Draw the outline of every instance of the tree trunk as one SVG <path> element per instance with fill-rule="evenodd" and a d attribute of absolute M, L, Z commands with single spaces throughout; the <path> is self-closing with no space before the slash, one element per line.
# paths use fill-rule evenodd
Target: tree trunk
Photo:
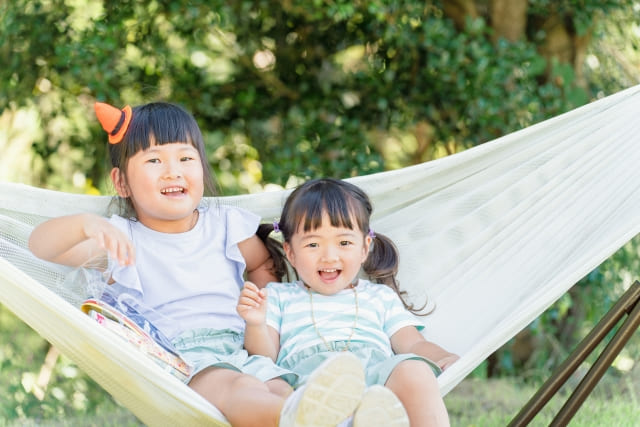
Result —
<path fill-rule="evenodd" d="M 460 30 L 464 29 L 465 25 L 466 17 L 477 18 L 478 14 L 477 8 L 474 0 L 443 0 L 443 10 L 446 16 L 453 20 L 457 29 Z"/>
<path fill-rule="evenodd" d="M 514 42 L 524 37 L 527 23 L 527 6 L 528 0 L 491 0 L 490 7 L 490 12 L 491 24 L 494 30 L 494 41 L 503 38 L 509 41 Z"/>
<path fill-rule="evenodd" d="M 582 70 L 586 55 L 588 44 L 591 38 L 592 30 L 590 29 L 583 35 L 577 34 L 570 19 L 564 16 L 555 14 L 547 17 L 540 27 L 546 34 L 543 44 L 540 45 L 539 52 L 548 60 L 555 59 L 562 63 L 571 65 L 573 69 L 577 85 L 586 89 L 586 84 Z M 564 82 L 558 82 L 560 85 Z"/>
<path fill-rule="evenodd" d="M 539 47 L 539 53 L 548 60 L 547 76 L 551 73 L 550 67 L 553 59 L 565 64 L 570 64 L 574 71 L 575 82 L 579 87 L 587 88 L 583 73 L 583 68 L 592 33 L 591 28 L 584 34 L 578 34 L 570 16 L 559 13 L 552 7 L 545 16 L 528 16 L 528 0 L 443 0 L 443 8 L 445 15 L 453 21 L 459 30 L 463 30 L 467 17 L 474 19 L 483 16 L 489 23 L 493 30 L 494 42 L 501 38 L 514 42 L 525 37 L 527 33 L 536 34 L 542 32 L 546 35 Z M 562 85 L 566 82 L 558 81 L 557 84 Z"/>

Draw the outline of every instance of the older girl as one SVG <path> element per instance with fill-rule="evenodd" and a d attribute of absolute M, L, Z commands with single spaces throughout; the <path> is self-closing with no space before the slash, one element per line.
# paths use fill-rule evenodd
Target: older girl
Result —
<path fill-rule="evenodd" d="M 178 105 L 157 102 L 119 109 L 103 103 L 95 103 L 96 114 L 108 136 L 112 168 L 110 176 L 122 206 L 120 214 L 107 218 L 90 214 L 74 215 L 52 219 L 36 227 L 30 237 L 29 245 L 35 255 L 47 260 L 71 266 L 91 267 L 106 272 L 111 292 L 126 293 L 137 297 L 145 315 L 152 316 L 157 327 L 169 337 L 176 349 L 195 369 L 187 384 L 216 406 L 234 426 L 274 426 L 278 424 L 285 400 L 292 390 L 288 382 L 294 382 L 296 376 L 286 369 L 275 365 L 268 357 L 249 356 L 243 348 L 244 321 L 236 312 L 235 305 L 244 282 L 244 274 L 258 289 L 274 278 L 271 258 L 263 242 L 255 235 L 260 219 L 249 211 L 207 203 L 203 196 L 214 194 L 213 181 L 206 158 L 202 135 L 194 118 Z M 315 400 L 303 396 L 288 404 L 285 413 L 297 413 L 304 405 L 314 407 Z M 334 377 L 333 365 L 327 367 L 329 380 Z M 327 372 L 320 372 L 316 377 L 322 382 Z M 328 394 L 336 390 L 327 387 Z"/>

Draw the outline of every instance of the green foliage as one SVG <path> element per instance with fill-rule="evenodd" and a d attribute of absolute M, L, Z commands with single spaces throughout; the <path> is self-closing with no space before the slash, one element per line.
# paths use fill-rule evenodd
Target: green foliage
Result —
<path fill-rule="evenodd" d="M 28 327 L 17 319 L 4 306 L 0 305 L 0 384 L 0 425 L 2 420 L 28 420 L 61 419 L 78 414 L 89 415 L 99 413 L 107 408 L 112 411 L 119 407 L 94 381 L 78 370 L 76 366 L 63 356 L 58 361 L 52 371 L 52 376 L 43 391 L 42 399 L 37 398 L 34 392 L 49 345 Z"/>
<path fill-rule="evenodd" d="M 228 2 L 206 0 L 153 2 L 82 0 L 19 0 L 3 5 L 0 58 L 6 66 L 0 69 L 0 108 L 13 110 L 35 104 L 45 133 L 34 138 L 33 149 L 44 160 L 34 183 L 68 190 L 72 181 L 77 192 L 94 186 L 103 191 L 107 190 L 104 134 L 93 117 L 92 104 L 95 99 L 121 105 L 164 99 L 178 102 L 194 113 L 204 132 L 213 165 L 225 194 L 260 190 L 265 183 L 286 184 L 290 179 L 327 176 L 347 177 L 420 162 L 462 150 L 555 115 L 586 101 L 590 96 L 566 75 L 572 68 L 553 68 L 564 77 L 557 82 L 545 78 L 547 60 L 536 53 L 536 41 L 492 42 L 492 30 L 482 18 L 468 19 L 465 31 L 457 30 L 437 1 L 312 2 L 302 5 L 269 0 Z"/>
<path fill-rule="evenodd" d="M 119 106 L 159 100 L 178 102 L 192 112 L 203 130 L 209 158 L 224 194 L 262 191 L 267 184 L 289 185 L 314 176 L 346 177 L 402 167 L 455 153 L 540 121 L 639 82 L 638 11 L 633 0 L 528 0 L 526 30 L 515 43 L 496 38 L 484 1 L 473 2 L 479 12 L 457 27 L 444 10 L 445 1 L 387 0 L 354 1 L 196 0 L 137 1 L 69 0 L 16 0 L 0 4 L 0 178 L 75 192 L 108 192 L 106 139 L 93 114 L 93 101 L 100 100 Z M 514 339 L 472 375 L 483 376 L 488 369 L 535 379 L 557 364 L 613 302 L 638 271 L 638 241 L 633 241 L 583 280 L 525 331 L 535 348 L 523 359 Z M 27 329 L 0 307 L 3 338 L 0 345 L 0 383 L 8 385 L 0 391 L 0 411 L 8 418 L 68 416 L 72 411 L 97 411 L 99 388 L 84 376 L 67 368 L 68 361 L 59 362 L 53 390 L 40 403 L 25 387 L 42 363 L 48 345 L 31 333 L 17 339 Z M 547 22 L 561 23 L 569 41 L 588 44 L 588 50 L 572 52 L 571 62 L 542 52 L 541 46 L 551 38 Z M 625 350 L 626 357 L 639 361 L 638 344 Z"/>
<path fill-rule="evenodd" d="M 634 86 L 640 81 L 640 65 L 638 53 L 640 49 L 640 33 L 638 24 L 640 17 L 640 9 L 635 8 L 631 10 L 620 10 L 612 12 L 611 19 L 599 19 L 594 27 L 594 43 L 589 45 L 587 61 L 584 65 L 585 73 L 589 74 L 589 83 L 594 92 L 608 93 L 615 88 Z"/>
<path fill-rule="evenodd" d="M 528 0 L 528 6 L 529 10 L 528 13 L 532 16 L 544 17 L 556 14 L 571 21 L 573 31 L 578 35 L 582 36 L 586 35 L 592 28 L 596 20 L 606 17 L 609 14 L 623 11 L 627 13 L 634 8 L 635 1 L 631 0 L 604 0 L 600 1 L 578 0 Z"/>

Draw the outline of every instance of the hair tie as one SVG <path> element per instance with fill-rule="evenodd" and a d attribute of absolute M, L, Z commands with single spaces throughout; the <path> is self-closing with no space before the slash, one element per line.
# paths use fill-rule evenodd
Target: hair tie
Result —
<path fill-rule="evenodd" d="M 121 110 L 108 104 L 100 102 L 96 102 L 94 105 L 96 115 L 102 127 L 108 134 L 108 140 L 110 144 L 116 144 L 122 141 L 130 123 L 132 116 L 132 111 L 131 107 L 127 105 Z"/>
<path fill-rule="evenodd" d="M 281 232 L 280 231 L 279 223 L 278 221 L 274 221 L 273 224 L 273 231 L 277 233 Z"/>
<path fill-rule="evenodd" d="M 372 239 L 376 237 L 376 236 L 373 230 L 371 229 L 369 229 L 368 234 L 368 236 L 372 238 Z"/>

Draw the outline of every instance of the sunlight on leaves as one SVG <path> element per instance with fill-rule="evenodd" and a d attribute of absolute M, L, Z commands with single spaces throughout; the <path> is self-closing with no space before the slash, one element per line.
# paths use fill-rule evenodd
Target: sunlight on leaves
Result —
<path fill-rule="evenodd" d="M 619 370 L 624 372 L 628 372 L 632 370 L 635 364 L 635 363 L 634 359 L 628 356 L 624 355 L 620 355 L 613 361 L 613 366 Z"/>
<path fill-rule="evenodd" d="M 0 116 L 0 181 L 12 182 L 33 183 L 38 172 L 38 168 L 33 167 L 33 156 L 30 150 L 32 143 L 37 139 L 42 137 L 43 133 L 38 112 L 35 106 L 15 110 L 5 109 Z"/>
<path fill-rule="evenodd" d="M 343 72 L 348 73 L 353 73 L 357 71 L 362 69 L 365 65 L 363 62 L 365 53 L 365 49 L 364 45 L 355 45 L 347 48 L 335 54 L 335 63 L 342 67 Z"/>
<path fill-rule="evenodd" d="M 21 383 L 23 387 L 26 392 L 31 392 L 34 388 L 36 381 L 37 377 L 35 373 L 31 372 L 24 372 L 22 375 Z"/>
<path fill-rule="evenodd" d="M 65 0 L 65 3 L 73 12 L 66 18 L 69 25 L 80 38 L 81 33 L 93 26 L 95 20 L 101 18 L 104 13 L 103 2 L 102 0 Z"/>

